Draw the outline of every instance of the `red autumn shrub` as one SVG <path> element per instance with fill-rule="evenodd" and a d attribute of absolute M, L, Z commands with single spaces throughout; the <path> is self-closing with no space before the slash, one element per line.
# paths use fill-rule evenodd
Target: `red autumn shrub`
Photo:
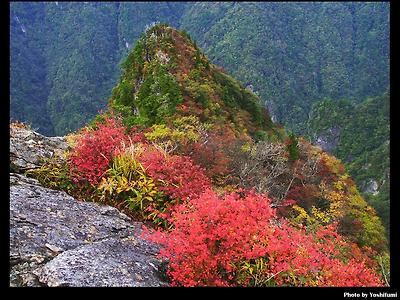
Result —
<path fill-rule="evenodd" d="M 333 169 L 329 161 L 331 158 L 330 156 L 324 155 L 319 159 L 318 164 L 318 176 L 319 178 L 328 182 L 332 181 L 336 181 L 338 180 L 338 176 L 337 175 Z"/>
<path fill-rule="evenodd" d="M 120 121 L 114 118 L 106 118 L 104 123 L 99 123 L 96 130 L 86 129 L 83 131 L 78 139 L 75 147 L 71 152 L 69 159 L 72 179 L 76 182 L 81 181 L 87 181 L 93 185 L 97 185 L 101 177 L 107 169 L 112 158 L 114 151 L 120 146 L 122 142 L 129 142 L 128 136 L 125 133 L 125 128 Z"/>
<path fill-rule="evenodd" d="M 271 240 L 270 243 L 274 243 L 275 252 L 271 255 L 271 248 L 268 252 L 268 259 L 274 261 L 270 266 L 270 273 L 278 275 L 274 277 L 277 285 L 302 286 L 331 286 L 335 287 L 368 286 L 382 286 L 383 284 L 379 277 L 370 267 L 374 265 L 371 259 L 365 255 L 361 254 L 357 257 L 353 257 L 352 252 L 357 245 L 347 242 L 337 233 L 336 224 L 332 224 L 328 226 L 321 226 L 312 234 L 307 233 L 305 229 L 299 229 L 291 226 L 287 223 L 283 223 L 280 229 L 281 238 Z"/>
<path fill-rule="evenodd" d="M 206 173 L 210 178 L 229 173 L 228 165 L 229 167 L 230 160 L 224 152 L 222 144 L 218 144 L 210 142 L 205 145 L 201 143 L 193 143 L 186 151 L 191 154 L 191 156 L 196 163 L 200 165 L 206 169 Z"/>
<path fill-rule="evenodd" d="M 164 219 L 169 216 L 169 208 L 179 200 L 184 200 L 192 197 L 196 197 L 206 189 L 210 187 L 210 183 L 208 179 L 204 174 L 203 169 L 193 163 L 189 157 L 181 156 L 171 156 L 165 153 L 153 146 L 149 145 L 145 137 L 142 133 L 138 133 L 136 127 L 127 134 L 126 129 L 118 119 L 114 118 L 106 118 L 104 122 L 96 124 L 96 129 L 85 129 L 77 140 L 76 146 L 71 152 L 69 161 L 72 179 L 78 183 L 90 183 L 93 188 L 99 184 L 100 180 L 111 166 L 113 158 L 123 153 L 127 153 L 134 156 L 133 159 L 139 161 L 145 169 L 146 175 L 154 180 L 157 190 L 162 192 L 169 197 L 158 196 L 157 201 L 153 201 L 147 208 L 148 213 L 154 216 Z M 78 186 L 88 186 L 84 184 Z"/>
<path fill-rule="evenodd" d="M 162 191 L 172 199 L 180 199 L 185 200 L 188 198 L 198 197 L 204 190 L 210 187 L 210 181 L 205 175 L 203 169 L 193 163 L 190 157 L 173 155 L 171 156 L 165 154 L 154 148 L 149 147 L 139 156 L 139 160 L 145 168 L 147 173 L 155 180 L 163 184 L 159 185 L 159 190 Z"/>
<path fill-rule="evenodd" d="M 184 152 L 192 158 L 194 162 L 205 169 L 205 174 L 215 182 L 215 179 L 230 173 L 230 164 L 232 160 L 232 152 L 238 140 L 235 136 L 232 130 L 227 127 L 221 128 L 216 127 L 212 132 L 209 133 L 206 142 L 197 142 L 186 145 Z"/>
<path fill-rule="evenodd" d="M 296 201 L 299 205 L 307 210 L 312 208 L 311 207 L 315 204 L 321 193 L 318 186 L 314 184 L 309 184 L 305 183 L 307 184 L 302 185 L 304 184 L 294 185 L 289 191 L 287 197 L 291 198 L 292 199 L 296 199 Z"/>
<path fill-rule="evenodd" d="M 168 259 L 169 263 L 168 273 L 172 280 L 172 285 L 193 286 L 283 285 L 298 286 L 378 286 L 383 284 L 375 273 L 364 265 L 364 257 L 356 259 L 351 258 L 346 263 L 342 261 L 345 250 L 348 245 L 337 233 L 334 226 L 322 227 L 313 234 L 307 233 L 305 229 L 292 227 L 282 219 L 277 220 L 275 209 L 271 208 L 269 198 L 251 192 L 241 196 L 235 193 L 229 194 L 222 199 L 217 197 L 210 189 L 199 197 L 176 206 L 170 220 L 174 226 L 170 232 L 158 231 L 149 235 L 150 239 L 163 245 L 160 255 Z M 256 269 L 254 264 L 257 259 L 262 259 L 264 267 Z"/>

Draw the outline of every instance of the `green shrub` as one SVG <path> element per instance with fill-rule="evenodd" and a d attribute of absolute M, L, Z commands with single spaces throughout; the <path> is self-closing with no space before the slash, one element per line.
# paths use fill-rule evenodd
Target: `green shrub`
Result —
<path fill-rule="evenodd" d="M 266 131 L 262 130 L 259 130 L 255 132 L 253 137 L 256 142 L 261 141 L 267 141 L 268 139 L 268 133 Z"/>
<path fill-rule="evenodd" d="M 155 65 L 152 74 L 148 74 L 148 75 L 140 87 L 135 103 L 139 110 L 139 114 L 144 118 L 148 120 L 145 125 L 159 124 L 164 122 L 165 117 L 170 116 L 174 113 L 177 105 L 183 102 L 180 86 L 172 75 L 168 73 L 167 69 L 161 65 Z"/>

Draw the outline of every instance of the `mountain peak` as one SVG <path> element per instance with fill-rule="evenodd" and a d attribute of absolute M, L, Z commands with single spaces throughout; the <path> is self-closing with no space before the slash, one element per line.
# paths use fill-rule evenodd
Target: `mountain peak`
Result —
<path fill-rule="evenodd" d="M 157 24 L 147 30 L 141 37 L 139 41 L 145 49 L 145 61 L 149 62 L 154 60 L 163 65 L 170 67 L 172 72 L 181 73 L 177 71 L 182 71 L 183 74 L 187 74 L 193 67 L 197 67 L 199 64 L 204 63 L 205 68 L 209 67 L 209 61 L 191 38 L 186 31 L 180 31 L 165 24 Z"/>
<path fill-rule="evenodd" d="M 147 126 L 164 123 L 175 115 L 185 116 L 190 115 L 195 115 L 203 122 L 212 123 L 217 127 L 226 126 L 236 135 L 246 134 L 254 135 L 263 132 L 265 137 L 267 130 L 271 135 L 277 128 L 272 122 L 265 107 L 261 103 L 260 99 L 250 90 L 246 88 L 239 82 L 224 72 L 222 68 L 212 64 L 191 38 L 185 31 L 179 31 L 165 24 L 158 24 L 148 29 L 140 38 L 122 66 L 123 72 L 118 84 L 113 90 L 109 105 L 116 111 L 122 113 L 128 125 L 142 124 Z"/>

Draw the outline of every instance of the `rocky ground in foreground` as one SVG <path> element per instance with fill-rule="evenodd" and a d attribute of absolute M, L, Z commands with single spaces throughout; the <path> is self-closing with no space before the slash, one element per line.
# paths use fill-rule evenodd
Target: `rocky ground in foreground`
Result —
<path fill-rule="evenodd" d="M 133 287 L 148 286 L 167 286 L 159 270 L 162 264 L 156 257 L 159 249 L 152 243 L 140 238 L 142 223 L 132 221 L 124 214 L 112 207 L 93 203 L 78 201 L 64 192 L 45 188 L 36 180 L 17 173 L 10 173 L 10 286 L 129 286 Z M 25 128 L 11 128 L 10 151 L 12 164 L 22 169 L 38 166 L 41 158 L 50 156 L 66 147 L 66 143 L 61 139 L 47 138 Z"/>

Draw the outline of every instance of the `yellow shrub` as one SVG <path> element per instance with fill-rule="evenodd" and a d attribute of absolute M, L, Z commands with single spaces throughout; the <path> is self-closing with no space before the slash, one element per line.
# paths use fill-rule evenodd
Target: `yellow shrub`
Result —
<path fill-rule="evenodd" d="M 146 175 L 144 167 L 128 153 L 122 153 L 114 158 L 112 166 L 107 172 L 107 176 L 102 178 L 102 180 L 98 187 L 98 188 L 102 193 L 102 199 L 109 199 L 116 202 L 126 202 L 130 210 L 144 213 L 144 209 L 151 203 L 158 200 L 159 193 L 154 180 Z"/>

